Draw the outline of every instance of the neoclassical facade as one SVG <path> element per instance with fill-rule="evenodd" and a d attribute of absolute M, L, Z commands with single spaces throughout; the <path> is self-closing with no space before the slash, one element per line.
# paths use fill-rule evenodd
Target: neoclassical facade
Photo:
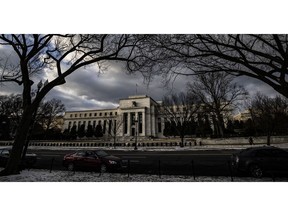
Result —
<path fill-rule="evenodd" d="M 167 119 L 165 115 L 158 113 L 161 108 L 161 102 L 157 102 L 147 95 L 137 95 L 122 99 L 119 100 L 119 107 L 112 109 L 77 111 L 69 111 L 65 113 L 64 118 L 63 131 L 67 129 L 69 130 L 75 125 L 77 130 L 84 125 L 84 129 L 86 132 L 90 126 L 95 131 L 100 124 L 104 137 L 115 136 L 123 138 L 133 138 L 137 133 L 137 137 L 164 137 L 164 132 L 165 122 Z M 211 113 L 205 113 L 199 116 L 204 111 L 200 109 L 195 115 L 195 119 L 199 122 L 199 118 L 206 122 L 208 121 L 211 127 L 213 134 L 219 133 L 219 129 L 215 120 L 215 116 Z M 224 124 L 226 124 L 227 120 L 232 118 L 223 116 Z"/>
<path fill-rule="evenodd" d="M 124 99 L 120 99 L 119 103 L 119 107 L 114 109 L 91 110 L 83 111 L 67 111 L 64 116 L 64 121 L 63 130 L 67 129 L 71 129 L 76 124 L 77 129 L 83 124 L 86 130 L 88 129 L 88 125 L 91 125 L 94 129 L 97 125 L 101 125 L 104 136 L 112 133 L 113 127 L 113 123 L 116 127 L 117 124 L 117 136 L 122 137 L 134 137 L 137 130 L 137 136 L 142 137 L 163 137 L 164 119 L 157 115 L 156 108 L 159 104 L 154 100 L 150 97 L 146 95 L 139 95 L 135 96 L 130 96 Z"/>

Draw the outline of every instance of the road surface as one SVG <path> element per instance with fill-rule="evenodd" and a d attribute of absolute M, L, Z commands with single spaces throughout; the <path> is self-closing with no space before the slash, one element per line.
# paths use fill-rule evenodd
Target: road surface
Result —
<path fill-rule="evenodd" d="M 136 173 L 164 175 L 166 174 L 185 175 L 227 176 L 231 176 L 231 170 L 228 163 L 231 155 L 238 150 L 221 150 L 191 151 L 187 150 L 183 151 L 136 151 L 108 150 L 104 150 L 108 153 L 119 157 L 122 159 L 124 167 L 121 172 L 125 172 Z M 65 154 L 73 152 L 73 150 L 49 150 L 39 149 L 29 151 L 38 154 L 38 160 L 34 167 L 40 169 L 65 170 L 65 169 L 62 165 L 62 159 Z"/>

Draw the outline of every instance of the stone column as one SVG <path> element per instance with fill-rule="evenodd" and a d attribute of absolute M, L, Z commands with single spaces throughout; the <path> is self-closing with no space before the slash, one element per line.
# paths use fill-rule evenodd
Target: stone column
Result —
<path fill-rule="evenodd" d="M 139 118 L 137 110 L 135 113 L 135 119 L 134 120 L 138 122 L 136 123 L 135 121 L 135 136 L 137 132 L 137 136 L 139 136 Z"/>
<path fill-rule="evenodd" d="M 146 119 L 145 108 L 144 111 L 142 114 L 142 135 L 145 136 L 146 136 Z"/>
<path fill-rule="evenodd" d="M 128 118 L 127 121 L 128 121 L 127 124 L 128 122 L 127 127 L 127 136 L 130 136 L 131 134 L 131 113 L 130 112 L 126 113 L 128 114 Z"/>
<path fill-rule="evenodd" d="M 155 114 L 155 107 L 153 106 L 151 106 L 151 134 L 152 136 L 156 136 L 156 128 L 155 123 L 156 125 Z"/>

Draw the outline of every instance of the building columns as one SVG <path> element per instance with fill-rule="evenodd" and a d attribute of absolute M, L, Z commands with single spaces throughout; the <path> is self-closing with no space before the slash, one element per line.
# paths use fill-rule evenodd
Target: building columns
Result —
<path fill-rule="evenodd" d="M 142 135 L 145 136 L 146 136 L 146 119 L 145 108 L 144 111 L 142 113 Z"/>
<path fill-rule="evenodd" d="M 127 114 L 128 118 L 127 122 L 128 120 L 127 125 L 127 136 L 130 136 L 131 132 L 131 113 L 129 112 Z"/>

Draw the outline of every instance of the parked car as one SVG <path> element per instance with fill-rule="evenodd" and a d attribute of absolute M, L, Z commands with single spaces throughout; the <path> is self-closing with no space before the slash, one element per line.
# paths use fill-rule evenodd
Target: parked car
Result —
<path fill-rule="evenodd" d="M 122 167 L 122 162 L 120 158 L 109 154 L 102 150 L 82 150 L 84 151 L 80 151 L 74 152 L 70 154 L 65 155 L 63 159 L 63 166 L 67 168 L 70 171 L 77 169 L 101 170 L 99 171 L 103 172 L 117 170 L 121 169 Z"/>
<path fill-rule="evenodd" d="M 0 148 L 0 166 L 5 167 L 8 162 L 12 149 L 12 147 L 6 147 L 4 148 Z M 33 153 L 26 153 L 25 160 L 21 162 L 21 168 L 26 167 L 30 167 L 34 165 L 37 161 L 37 155 Z"/>
<path fill-rule="evenodd" d="M 233 169 L 238 171 L 247 173 L 254 177 L 259 178 L 266 174 L 269 175 L 273 175 L 282 173 L 288 173 L 288 152 L 280 148 L 275 147 L 271 146 L 265 146 L 261 147 L 256 147 L 248 148 L 237 153 L 231 156 L 231 164 Z"/>

